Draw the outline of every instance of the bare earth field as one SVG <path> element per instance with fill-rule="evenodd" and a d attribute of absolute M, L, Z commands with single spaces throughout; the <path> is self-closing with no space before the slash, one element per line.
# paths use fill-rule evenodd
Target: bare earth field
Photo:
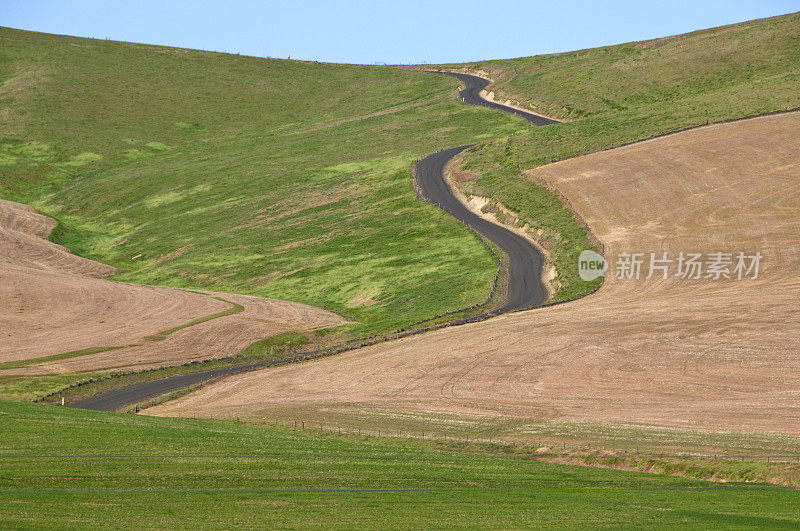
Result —
<path fill-rule="evenodd" d="M 562 192 L 604 245 L 610 267 L 604 286 L 595 294 L 572 303 L 503 316 L 485 322 L 438 331 L 306 363 L 267 369 L 228 378 L 147 411 L 154 415 L 262 418 L 281 408 L 374 410 L 510 417 L 521 419 L 609 422 L 698 429 L 768 432 L 800 435 L 800 139 L 800 112 L 711 126 L 553 164 L 528 172 L 527 178 L 543 180 Z M 761 252 L 763 257 L 758 279 L 675 279 L 675 263 L 666 281 L 659 272 L 650 280 L 614 280 L 614 268 L 620 252 L 663 253 L 677 259 L 678 253 Z"/>
<path fill-rule="evenodd" d="M 221 293 L 195 293 L 176 289 L 128 284 L 102 279 L 115 271 L 113 267 L 78 257 L 47 239 L 56 222 L 25 205 L 0 200 L 0 352 L 0 363 L 55 355 L 95 347 L 127 347 L 120 349 L 4 370 L 0 374 L 38 374 L 119 368 L 139 368 L 178 364 L 196 359 L 216 358 L 236 354 L 256 340 L 290 330 L 298 331 L 339 325 L 345 322 L 341 317 L 325 310 L 296 303 Z M 148 337 L 203 317 L 235 308 L 233 303 L 244 306 L 242 311 L 180 329 L 160 340 L 153 340 Z"/>

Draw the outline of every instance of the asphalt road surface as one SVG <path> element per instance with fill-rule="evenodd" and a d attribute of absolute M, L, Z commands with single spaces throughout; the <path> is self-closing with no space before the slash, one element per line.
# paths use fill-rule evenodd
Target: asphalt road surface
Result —
<path fill-rule="evenodd" d="M 531 242 L 519 235 L 503 227 L 481 218 L 467 209 L 454 195 L 444 179 L 443 173 L 448 160 L 470 146 L 462 146 L 437 152 L 419 161 L 416 166 L 416 176 L 419 187 L 425 199 L 441 208 L 476 231 L 480 233 L 500 247 L 505 255 L 504 265 L 507 271 L 507 301 L 492 313 L 505 313 L 540 306 L 547 298 L 547 291 L 541 279 L 544 259 L 541 253 Z M 486 100 L 479 94 L 489 84 L 488 80 L 473 75 L 449 72 L 435 72 L 457 78 L 464 86 L 459 92 L 459 97 L 467 104 L 487 107 L 511 113 L 529 121 L 534 126 L 548 125 L 559 122 L 543 117 Z"/>
<path fill-rule="evenodd" d="M 137 403 L 219 377 L 252 370 L 252 366 L 226 367 L 213 370 L 196 372 L 128 385 L 117 389 L 113 389 L 85 399 L 68 404 L 69 407 L 100 411 L 115 411 L 128 405 Z"/>
<path fill-rule="evenodd" d="M 503 227 L 481 218 L 471 212 L 458 201 L 444 179 L 443 170 L 448 160 L 470 146 L 462 146 L 437 152 L 419 161 L 416 166 L 416 176 L 419 187 L 424 197 L 478 232 L 499 246 L 505 254 L 504 266 L 507 270 L 508 293 L 506 301 L 500 308 L 493 310 L 492 314 L 505 313 L 539 306 L 547 299 L 547 292 L 541 280 L 541 274 L 544 260 L 537 248 L 526 239 Z M 279 360 L 254 365 L 228 367 L 196 372 L 133 384 L 117 389 L 113 389 L 86 399 L 69 404 L 70 407 L 103 411 L 112 411 L 206 381 L 280 363 Z M 455 77 L 466 86 L 458 93 L 466 104 L 484 106 L 515 114 L 537 126 L 558 123 L 552 120 L 485 100 L 479 94 L 490 82 L 480 77 L 459 73 L 439 72 Z"/>
<path fill-rule="evenodd" d="M 428 156 L 418 162 L 416 166 L 416 177 L 419 189 L 425 199 L 439 207 L 481 234 L 501 248 L 505 256 L 503 262 L 506 269 L 508 290 L 506 302 L 500 307 L 492 313 L 503 313 L 540 306 L 547 299 L 547 291 L 541 279 L 544 260 L 542 254 L 530 241 L 511 231 L 478 216 L 466 208 L 455 196 L 443 177 L 444 168 L 449 160 L 469 146 L 462 146 L 444 150 Z"/>
<path fill-rule="evenodd" d="M 460 90 L 459 95 L 464 103 L 477 106 L 483 106 L 515 114 L 529 121 L 532 125 L 539 126 L 554 124 L 560 122 L 503 105 L 485 100 L 479 93 L 486 88 L 490 82 L 483 78 L 473 75 L 449 72 L 436 72 L 457 78 L 460 82 L 464 84 L 464 88 Z"/>

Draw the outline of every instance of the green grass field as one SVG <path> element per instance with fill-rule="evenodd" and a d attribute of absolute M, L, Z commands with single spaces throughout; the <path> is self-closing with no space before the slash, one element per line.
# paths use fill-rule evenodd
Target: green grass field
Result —
<path fill-rule="evenodd" d="M 397 328 L 417 320 L 479 302 L 487 296 L 495 270 L 494 260 L 470 232 L 439 210 L 414 198 L 410 171 L 414 160 L 440 148 L 510 135 L 527 127 L 522 120 L 499 113 L 486 114 L 457 102 L 451 82 L 440 76 L 396 68 L 335 65 L 264 59 L 178 49 L 55 36 L 0 28 L 0 105 L 0 196 L 30 204 L 61 221 L 54 238 L 77 253 L 121 268 L 120 280 L 270 296 L 328 307 L 358 319 L 349 329 L 353 335 Z"/>
<path fill-rule="evenodd" d="M 590 244 L 583 228 L 552 192 L 519 176 L 526 169 L 688 126 L 800 105 L 800 16 L 792 15 L 681 36 L 569 53 L 465 65 L 494 75 L 498 91 L 570 123 L 533 129 L 518 118 L 458 103 L 452 79 L 403 68 L 354 66 L 272 60 L 0 29 L 0 197 L 31 204 L 61 222 L 53 237 L 77 253 L 120 267 L 119 280 L 270 296 L 325 306 L 357 319 L 344 333 L 356 336 L 386 330 L 485 299 L 495 271 L 495 261 L 473 235 L 443 212 L 414 199 L 410 171 L 414 160 L 439 148 L 478 142 L 465 161 L 475 177 L 462 184 L 468 192 L 492 197 L 542 231 L 559 273 L 556 300 L 572 299 L 596 286 L 576 279 L 575 256 Z M 429 442 L 329 436 L 283 428 L 90 412 L 0 401 L 0 525 L 4 527 L 168 526 L 173 527 L 500 527 L 797 527 L 800 522 L 799 492 L 767 485 L 729 483 L 542 463 L 521 449 L 506 458 Z M 584 426 L 579 434 L 567 425 L 532 426 L 538 439 L 625 442 L 625 449 L 663 445 L 662 432 Z M 91 375 L 0 376 L 3 397 L 27 400 Z M 304 335 L 286 334 L 250 345 L 242 360 L 267 359 L 308 340 Z M 736 477 L 764 477 L 775 468 L 735 463 L 715 468 Z M 707 463 L 667 463 L 640 465 L 667 472 L 705 474 Z M 194 370 L 178 367 L 123 377 L 126 383 Z M 744 444 L 698 434 L 697 448 Z M 755 454 L 767 444 L 755 436 L 744 443 Z M 490 434 L 513 436 L 519 426 L 506 426 Z M 89 349 L 56 356 L 88 355 Z M 593 462 L 614 467 L 613 458 Z"/>
<path fill-rule="evenodd" d="M 0 401 L 0 507 L 0 524 L 5 528 L 42 526 L 68 528 L 95 525 L 114 527 L 227 527 L 234 526 L 374 528 L 533 527 L 581 528 L 586 526 L 645 527 L 791 527 L 800 524 L 800 493 L 795 490 L 756 484 L 715 484 L 682 478 L 540 463 L 525 457 L 495 457 L 399 446 L 371 440 L 347 440 L 286 429 L 270 429 L 238 424 L 91 412 L 48 406 Z"/>
<path fill-rule="evenodd" d="M 584 230 L 546 187 L 520 177 L 520 171 L 675 130 L 770 111 L 800 107 L 800 13 L 658 39 L 557 54 L 455 65 L 490 74 L 495 82 L 490 87 L 501 100 L 509 98 L 557 118 L 573 121 L 542 128 L 532 128 L 501 142 L 489 143 L 470 153 L 465 166 L 480 175 L 463 184 L 465 191 L 494 198 L 519 214 L 520 221 L 543 230 L 545 243 L 558 270 L 561 287 L 552 300 L 564 300 L 580 296 L 593 286 L 577 278 L 577 255 L 586 247 Z"/>

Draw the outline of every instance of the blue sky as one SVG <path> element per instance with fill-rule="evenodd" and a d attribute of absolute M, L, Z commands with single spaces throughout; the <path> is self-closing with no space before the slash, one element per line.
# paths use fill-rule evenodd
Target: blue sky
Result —
<path fill-rule="evenodd" d="M 270 1 L 105 0 L 0 0 L 0 25 L 36 31 L 265 56 L 356 63 L 399 63 L 446 62 L 515 57 L 585 48 L 664 36 L 769 16 L 800 11 L 800 0 L 786 1 L 649 0 L 605 2 L 601 0 L 587 1 L 435 1 L 404 0 L 392 1 Z"/>

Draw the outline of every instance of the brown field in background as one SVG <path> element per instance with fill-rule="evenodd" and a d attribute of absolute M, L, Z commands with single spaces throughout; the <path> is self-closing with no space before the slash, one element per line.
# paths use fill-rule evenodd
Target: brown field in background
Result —
<path fill-rule="evenodd" d="M 707 127 L 545 166 L 529 172 L 526 177 L 545 181 L 562 192 L 605 246 L 611 268 L 600 291 L 576 302 L 506 316 L 353 351 L 325 359 L 234 376 L 147 411 L 155 415 L 262 418 L 282 408 L 350 408 L 508 417 L 520 419 L 611 422 L 699 429 L 770 432 L 800 435 L 800 112 Z M 758 280 L 683 280 L 679 279 L 615 280 L 613 267 L 620 252 L 667 252 L 674 258 L 681 252 L 762 252 L 763 260 Z"/>
<path fill-rule="evenodd" d="M 75 256 L 47 239 L 56 222 L 25 205 L 0 200 L 0 362 L 31 359 L 95 347 L 128 346 L 121 349 L 0 371 L 1 375 L 18 374 L 43 374 L 74 371 L 140 368 L 173 365 L 197 359 L 217 358 L 236 354 L 256 340 L 290 330 L 299 331 L 342 324 L 345 320 L 333 313 L 307 305 L 248 296 L 218 293 L 201 294 L 177 289 L 121 283 L 103 279 L 114 272 L 114 267 Z M 231 303 L 243 305 L 243 311 L 181 329 L 159 341 L 148 340 L 148 336 L 233 307 Z"/>

